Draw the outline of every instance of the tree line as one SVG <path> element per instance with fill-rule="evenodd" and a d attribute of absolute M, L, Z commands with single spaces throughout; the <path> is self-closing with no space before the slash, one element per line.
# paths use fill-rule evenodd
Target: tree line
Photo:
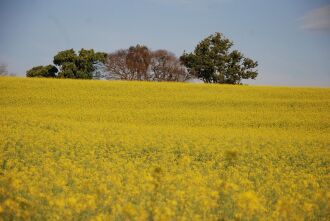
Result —
<path fill-rule="evenodd" d="M 143 45 L 132 46 L 127 49 L 121 49 L 110 53 L 96 52 L 92 49 L 88 50 L 82 49 L 77 53 L 72 49 L 59 52 L 54 57 L 52 65 L 34 67 L 26 72 L 26 77 L 41 77 L 64 78 L 87 79 L 109 79 L 132 80 L 155 81 L 184 81 L 195 78 L 200 79 L 207 83 L 215 83 L 240 84 L 242 79 L 255 79 L 258 74 L 257 68 L 258 63 L 247 57 L 237 50 L 230 50 L 234 43 L 218 32 L 207 37 L 197 44 L 194 51 L 189 53 L 185 52 L 178 58 L 172 53 L 164 49 L 154 51 Z"/>

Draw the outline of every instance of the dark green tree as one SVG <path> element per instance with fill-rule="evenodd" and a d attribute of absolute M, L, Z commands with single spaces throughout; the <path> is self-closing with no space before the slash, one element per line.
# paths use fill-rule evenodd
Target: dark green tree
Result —
<path fill-rule="evenodd" d="M 78 56 L 72 48 L 68 50 L 59 52 L 58 54 L 54 56 L 54 61 L 53 59 L 54 64 L 58 65 L 60 69 L 58 76 L 60 78 L 71 78 L 88 79 L 92 79 L 95 68 L 94 64 L 100 62 L 104 63 L 108 54 L 100 52 L 95 53 L 93 49 L 88 50 L 84 49 L 80 50 Z"/>
<path fill-rule="evenodd" d="M 54 56 L 53 62 L 58 68 L 52 65 L 45 66 L 47 67 L 51 66 L 57 69 L 52 69 L 52 73 L 49 77 L 69 78 L 84 79 L 91 79 L 94 77 L 93 74 L 97 67 L 94 65 L 100 62 L 103 63 L 106 61 L 107 55 L 106 53 L 98 52 L 95 53 L 93 49 L 88 50 L 84 49 L 81 49 L 78 54 L 72 49 L 61 51 Z M 39 66 L 33 68 L 27 72 L 27 77 L 33 77 L 37 76 L 46 77 L 44 76 L 47 72 L 44 66 Z"/>
<path fill-rule="evenodd" d="M 180 59 L 182 63 L 186 66 L 190 74 L 202 80 L 207 83 L 240 84 L 242 79 L 255 79 L 259 73 L 256 69 L 258 63 L 249 58 L 244 57 L 242 53 L 236 50 L 230 51 L 230 49 L 233 45 L 233 42 L 226 38 L 220 33 L 216 33 L 209 36 L 200 42 L 196 47 L 193 53 L 188 53 L 184 52 Z"/>
<path fill-rule="evenodd" d="M 27 71 L 26 76 L 29 77 L 45 77 L 52 78 L 56 77 L 56 72 L 57 74 L 58 70 L 55 66 L 51 65 L 46 65 L 48 66 L 40 66 L 34 67 L 31 69 Z"/>

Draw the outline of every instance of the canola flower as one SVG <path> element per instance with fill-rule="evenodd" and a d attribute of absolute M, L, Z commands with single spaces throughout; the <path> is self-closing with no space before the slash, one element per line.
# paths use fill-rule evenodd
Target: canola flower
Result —
<path fill-rule="evenodd" d="M 330 220 L 330 150 L 330 89 L 309 88 L 237 86 L 170 83 L 131 82 L 115 81 L 111 82 L 78 80 L 34 79 L 1 77 L 0 85 L 0 220 Z"/>

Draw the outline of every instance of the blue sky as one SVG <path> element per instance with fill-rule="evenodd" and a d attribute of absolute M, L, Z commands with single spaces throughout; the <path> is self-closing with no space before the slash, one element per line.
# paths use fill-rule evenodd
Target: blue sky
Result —
<path fill-rule="evenodd" d="M 259 75 L 257 79 L 245 83 L 263 85 L 330 86 L 330 0 L 324 0 L 178 0 L 59 0 L 55 1 L 39 0 L 0 0 L 0 62 L 8 64 L 8 71 L 24 76 L 26 70 L 34 66 L 50 64 L 54 55 L 59 51 L 71 48 L 78 50 L 82 48 L 92 48 L 99 51 L 108 52 L 138 44 L 144 44 L 153 49 L 166 49 L 173 52 L 179 57 L 185 50 L 189 52 L 193 50 L 197 43 L 207 36 L 216 32 L 220 32 L 233 41 L 236 49 L 259 62 Z"/>

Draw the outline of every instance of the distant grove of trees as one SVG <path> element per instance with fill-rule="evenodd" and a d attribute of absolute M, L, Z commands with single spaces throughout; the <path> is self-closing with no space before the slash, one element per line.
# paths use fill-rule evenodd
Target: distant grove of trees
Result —
<path fill-rule="evenodd" d="M 207 83 L 215 83 L 240 84 L 242 79 L 255 79 L 259 73 L 256 69 L 258 63 L 249 58 L 244 57 L 242 53 L 236 50 L 230 51 L 233 44 L 230 40 L 226 38 L 220 33 L 215 33 L 202 40 L 195 48 L 194 52 L 190 53 L 184 52 L 182 56 L 178 58 L 172 53 L 164 49 L 152 51 L 147 46 L 141 45 L 132 46 L 127 49 L 121 49 L 108 54 L 103 52 L 96 52 L 92 49 L 88 50 L 82 49 L 77 53 L 72 49 L 62 51 L 55 55 L 53 61 L 52 65 L 34 67 L 26 72 L 26 77 L 32 77 L 72 78 L 79 79 L 98 79 L 102 78 L 107 79 L 133 80 L 154 81 L 185 81 L 192 78 L 200 79 Z"/>

